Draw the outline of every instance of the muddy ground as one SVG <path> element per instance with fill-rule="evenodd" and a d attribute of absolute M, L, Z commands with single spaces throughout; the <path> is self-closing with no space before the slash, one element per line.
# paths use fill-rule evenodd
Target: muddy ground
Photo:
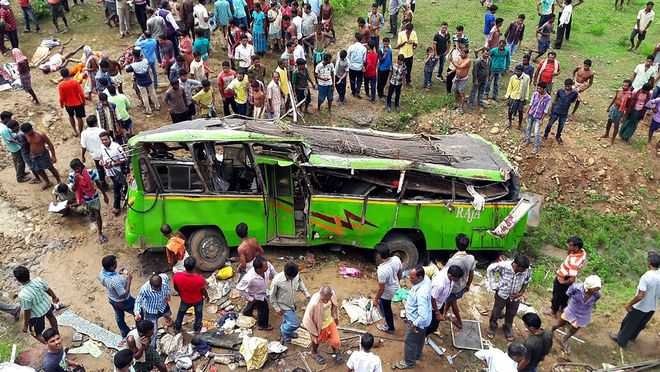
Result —
<path fill-rule="evenodd" d="M 540 157 L 528 157 L 529 150 L 520 147 L 520 136 L 517 130 L 504 130 L 503 103 L 497 104 L 499 109 L 456 116 L 451 110 L 442 110 L 416 118 L 403 129 L 418 132 L 463 131 L 478 133 L 500 145 L 520 169 L 526 188 L 543 195 L 548 199 L 576 206 L 591 206 L 606 212 L 638 214 L 640 223 L 651 229 L 657 227 L 660 163 L 653 148 L 645 146 L 610 145 L 599 139 L 604 110 L 596 99 L 579 112 L 562 148 L 549 141 Z M 111 242 L 103 246 L 98 245 L 86 219 L 65 219 L 45 212 L 51 195 L 34 185 L 15 183 L 13 171 L 3 151 L 0 158 L 0 218 L 0 245 L 4 248 L 0 260 L 0 283 L 4 295 L 11 298 L 16 295 L 17 286 L 11 275 L 11 268 L 18 264 L 28 265 L 33 273 L 46 279 L 62 300 L 76 312 L 94 322 L 115 331 L 114 315 L 97 280 L 101 257 L 111 253 L 119 257 L 120 264 L 136 273 L 133 287 L 133 294 L 151 272 L 166 269 L 165 259 L 159 254 L 141 254 L 126 247 L 123 241 L 122 217 L 113 217 L 103 205 L 104 228 Z M 50 135 L 57 148 L 58 168 L 65 175 L 69 160 L 80 155 L 78 139 L 71 137 L 71 130 L 58 105 L 53 75 L 44 76 L 34 69 L 33 85 L 42 102 L 41 106 L 30 105 L 24 92 L 1 92 L 1 109 L 13 111 L 20 121 L 30 121 Z M 374 268 L 359 252 L 335 253 L 314 249 L 319 266 L 302 274 L 309 288 L 314 290 L 324 283 L 330 283 L 337 288 L 340 299 L 362 294 L 370 296 L 375 292 Z M 566 359 L 598 366 L 601 362 L 619 363 L 622 356 L 607 337 L 607 332 L 616 328 L 624 313 L 622 309 L 606 314 L 597 311 L 592 325 L 578 335 L 588 343 L 574 346 L 571 356 L 561 355 L 556 347 L 543 365 L 542 371 L 548 371 L 554 362 Z M 83 43 L 109 51 L 114 56 L 130 44 L 100 22 L 99 9 L 94 3 L 82 7 L 74 6 L 70 17 L 73 32 L 57 36 L 64 40 L 72 39 L 67 47 L 68 51 Z M 381 123 L 382 105 L 372 106 L 365 112 L 366 102 L 350 102 L 346 106 L 338 107 L 331 118 L 326 114 L 308 116 L 305 123 L 371 126 Z M 657 319 L 623 355 L 625 361 L 650 359 L 658 356 L 660 342 Z M 480 320 L 484 326 L 492 297 L 476 282 L 461 304 L 464 318 Z M 445 358 L 438 357 L 427 347 L 418 369 L 429 371 L 438 368 L 465 371 L 477 370 L 480 365 L 468 352 L 460 353 L 451 367 Z M 375 351 L 383 358 L 385 370 L 402 356 L 402 343 L 395 341 L 386 341 Z M 44 350 L 31 339 L 20 334 L 20 326 L 3 321 L 0 327 L 7 338 L 16 340 L 27 349 Z M 166 111 L 147 119 L 138 109 L 132 112 L 137 131 L 156 127 L 169 121 Z M 343 279 L 336 272 L 340 260 L 365 271 L 362 279 Z M 110 371 L 110 355 L 107 350 L 101 359 L 81 358 L 90 371 Z M 303 249 L 268 251 L 279 270 L 284 264 L 276 258 L 282 256 L 299 256 L 307 252 Z M 24 51 L 30 55 L 43 35 L 20 35 Z M 448 323 L 441 325 L 442 346 L 452 355 L 457 352 L 451 346 Z M 528 300 L 535 308 L 545 308 L 549 294 L 532 294 Z M 295 356 L 286 360 L 286 365 L 269 365 L 274 371 L 301 365 Z M 348 25 L 337 30 L 344 45 L 350 34 Z M 521 339 L 525 337 L 520 320 L 516 320 L 516 336 Z M 221 59 L 211 58 L 211 68 L 218 72 Z M 279 338 L 277 331 L 266 334 L 256 332 L 270 339 Z M 499 336 L 494 344 L 504 348 L 504 340 Z M 271 324 L 277 326 L 280 320 L 273 314 Z M 327 370 L 344 370 L 338 366 L 330 366 Z M 396 336 L 401 338 L 403 327 L 399 327 Z M 375 335 L 381 334 L 373 327 L 368 328 Z M 223 57 L 227 52 L 219 49 L 217 53 Z M 322 369 L 311 362 L 314 371 Z M 440 93 L 437 83 L 432 92 Z M 545 324 L 550 326 L 550 319 L 544 318 Z M 127 93 L 137 102 L 133 92 Z M 53 26 L 44 25 L 48 32 Z M 644 134 L 646 127 L 637 130 Z M 93 105 L 87 104 L 90 113 Z"/>

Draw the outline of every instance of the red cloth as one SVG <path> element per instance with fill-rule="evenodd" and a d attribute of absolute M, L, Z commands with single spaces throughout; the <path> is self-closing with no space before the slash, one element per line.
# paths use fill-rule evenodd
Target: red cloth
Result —
<path fill-rule="evenodd" d="M 545 69 L 542 70 L 543 65 L 543 61 L 538 64 L 537 68 L 539 72 L 539 81 L 547 83 L 552 83 L 553 81 L 555 69 L 555 65 L 556 61 L 552 63 L 548 62 L 549 63 L 546 63 Z"/>
<path fill-rule="evenodd" d="M 77 81 L 73 79 L 68 79 L 70 80 L 65 80 L 59 83 L 58 89 L 60 104 L 66 107 L 74 107 L 84 105 L 85 101 L 85 97 L 84 92 L 81 86 Z"/>
<path fill-rule="evenodd" d="M 374 51 L 368 51 L 366 57 L 365 72 L 365 76 L 369 78 L 372 78 L 377 77 L 378 53 Z"/>
<path fill-rule="evenodd" d="M 230 98 L 234 96 L 233 91 L 224 91 L 229 84 L 237 75 L 235 71 L 230 69 L 226 73 L 224 70 L 219 73 L 217 80 L 218 87 L 222 94 L 226 98 Z"/>
<path fill-rule="evenodd" d="M 187 304 L 196 304 L 202 301 L 203 299 L 202 289 L 204 289 L 206 285 L 206 281 L 201 275 L 187 272 L 178 272 L 173 275 L 173 283 L 179 294 L 181 300 Z"/>
<path fill-rule="evenodd" d="M 76 197 L 78 204 L 84 204 L 86 200 L 92 200 L 96 193 L 96 189 L 87 169 L 83 169 L 82 173 L 76 173 L 74 176 L 74 185 Z"/>
<path fill-rule="evenodd" d="M 0 19 L 4 21 L 5 23 L 5 31 L 9 32 L 18 30 L 17 29 L 17 25 L 16 20 L 13 13 L 11 9 L 9 8 L 2 7 L 1 9 L 0 7 Z"/>
<path fill-rule="evenodd" d="M 20 7 L 24 8 L 29 6 L 30 4 L 30 0 L 19 0 L 18 3 Z"/>

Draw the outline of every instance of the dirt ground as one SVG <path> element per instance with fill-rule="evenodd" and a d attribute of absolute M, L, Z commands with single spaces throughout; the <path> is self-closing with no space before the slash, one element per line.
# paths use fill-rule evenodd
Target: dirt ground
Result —
<path fill-rule="evenodd" d="M 562 148 L 550 141 L 539 157 L 528 157 L 529 150 L 520 147 L 520 136 L 517 131 L 504 129 L 503 108 L 485 113 L 473 113 L 458 117 L 448 110 L 442 110 L 414 119 L 410 130 L 432 132 L 446 130 L 478 133 L 497 143 L 520 169 L 526 188 L 554 200 L 577 206 L 591 206 L 610 213 L 637 213 L 648 228 L 657 228 L 660 163 L 654 150 L 646 146 L 609 145 L 599 138 L 605 109 L 594 103 L 581 109 Z M 112 217 L 107 206 L 103 206 L 104 229 L 111 242 L 99 247 L 86 219 L 67 219 L 46 213 L 51 196 L 34 185 L 15 183 L 13 170 L 3 150 L 0 159 L 0 222 L 0 246 L 4 247 L 0 260 L 0 283 L 3 295 L 13 298 L 17 288 L 10 269 L 17 264 L 26 264 L 34 274 L 46 279 L 61 299 L 80 315 L 113 331 L 117 331 L 113 313 L 97 280 L 101 257 L 111 253 L 118 256 L 120 265 L 136 273 L 133 287 L 133 294 L 152 272 L 166 269 L 164 258 L 161 254 L 142 254 L 126 247 L 123 241 L 123 217 Z M 50 81 L 55 75 L 44 75 L 33 69 L 33 85 L 42 102 L 40 106 L 29 104 L 28 96 L 22 92 L 1 92 L 1 109 L 13 111 L 19 121 L 30 121 L 50 135 L 57 149 L 58 169 L 65 176 L 69 160 L 79 156 L 79 141 L 71 136 L 71 130 L 57 102 L 55 84 Z M 314 249 L 319 266 L 302 274 L 311 291 L 328 282 L 337 288 L 340 299 L 360 295 L 372 296 L 375 291 L 374 268 L 360 253 L 352 252 L 346 255 Z M 571 356 L 561 355 L 556 347 L 541 369 L 548 372 L 553 362 L 566 359 L 598 366 L 601 362 L 620 363 L 621 355 L 607 337 L 607 332 L 616 328 L 623 314 L 623 310 L 610 314 L 596 312 L 594 323 L 578 335 L 587 345 L 574 345 Z M 74 32 L 57 36 L 64 40 L 71 39 L 67 51 L 85 43 L 109 51 L 113 57 L 130 44 L 100 22 L 98 5 L 88 3 L 81 8 L 74 5 L 70 18 Z M 365 113 L 365 102 L 353 103 L 336 108 L 332 118 L 324 113 L 307 117 L 306 123 L 367 126 L 378 123 L 383 105 L 373 106 Z M 657 319 L 623 355 L 625 361 L 657 358 L 660 342 Z M 431 371 L 439 367 L 446 370 L 471 371 L 480 369 L 477 360 L 468 352 L 459 353 L 453 366 L 427 348 L 417 370 Z M 491 298 L 475 279 L 476 284 L 461 303 L 464 319 L 475 319 L 486 325 Z M 402 342 L 385 340 L 375 351 L 382 357 L 385 369 L 402 357 Z M 137 108 L 132 114 L 137 131 L 157 127 L 170 121 L 166 111 L 147 119 Z M 336 273 L 339 260 L 364 270 L 365 276 L 360 279 L 343 279 Z M 109 351 L 105 351 L 104 356 L 96 360 L 88 357 L 80 358 L 91 371 L 111 371 Z M 21 35 L 22 50 L 29 56 L 44 35 Z M 278 250 L 268 253 L 278 269 L 284 264 L 277 257 L 303 255 L 307 250 Z M 448 323 L 442 323 L 440 334 L 448 355 L 457 353 L 452 347 Z M 294 356 L 285 360 L 285 365 L 268 365 L 273 371 L 301 366 Z M 537 310 L 545 307 L 548 296 L 532 296 L 528 300 Z M 20 331 L 20 327 L 7 323 L 0 326 L 11 338 Z M 39 350 L 44 350 L 30 338 L 19 336 L 20 344 Z M 349 25 L 338 31 L 344 45 L 348 45 Z M 525 337 L 521 321 L 517 319 L 516 337 L 521 339 Z M 220 58 L 212 58 L 212 69 L 219 71 Z M 270 320 L 273 326 L 279 325 L 279 318 L 273 313 Z M 499 336 L 494 343 L 503 349 L 505 341 Z M 277 339 L 279 332 L 264 334 L 268 339 Z M 395 337 L 402 338 L 404 327 L 399 327 Z M 340 366 L 329 366 L 327 370 L 345 370 Z M 315 372 L 322 369 L 309 360 Z M 368 329 L 376 335 L 381 335 L 373 326 Z M 81 9 L 95 9 L 91 15 Z M 134 92 L 127 93 L 137 103 Z M 87 104 L 87 110 L 91 113 L 93 105 Z M 64 333 L 68 342 L 71 333 Z M 551 319 L 544 318 L 547 327 Z"/>

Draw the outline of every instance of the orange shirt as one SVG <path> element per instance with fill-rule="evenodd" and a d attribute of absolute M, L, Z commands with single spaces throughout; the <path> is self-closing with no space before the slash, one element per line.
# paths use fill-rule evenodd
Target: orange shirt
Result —
<path fill-rule="evenodd" d="M 574 253 L 569 254 L 556 272 L 558 279 L 562 280 L 569 277 L 576 277 L 581 269 L 582 269 L 586 262 L 586 253 L 583 249 L 579 251 Z"/>
<path fill-rule="evenodd" d="M 172 236 L 168 241 L 166 247 L 167 260 L 170 265 L 173 265 L 185 258 L 185 240 L 177 236 Z"/>
<path fill-rule="evenodd" d="M 59 100 L 61 105 L 65 107 L 74 107 L 84 105 L 85 101 L 84 91 L 79 83 L 73 79 L 65 80 L 61 81 L 58 86 Z"/>

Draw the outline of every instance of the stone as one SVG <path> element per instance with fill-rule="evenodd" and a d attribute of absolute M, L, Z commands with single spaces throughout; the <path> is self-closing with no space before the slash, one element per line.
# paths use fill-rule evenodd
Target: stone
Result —
<path fill-rule="evenodd" d="M 592 157 L 590 157 L 589 159 L 588 157 L 587 163 L 590 167 L 591 166 L 595 164 L 595 159 Z"/>
<path fill-rule="evenodd" d="M 496 126 L 492 127 L 489 131 L 489 133 L 494 135 L 499 133 L 500 132 L 500 128 Z"/>

